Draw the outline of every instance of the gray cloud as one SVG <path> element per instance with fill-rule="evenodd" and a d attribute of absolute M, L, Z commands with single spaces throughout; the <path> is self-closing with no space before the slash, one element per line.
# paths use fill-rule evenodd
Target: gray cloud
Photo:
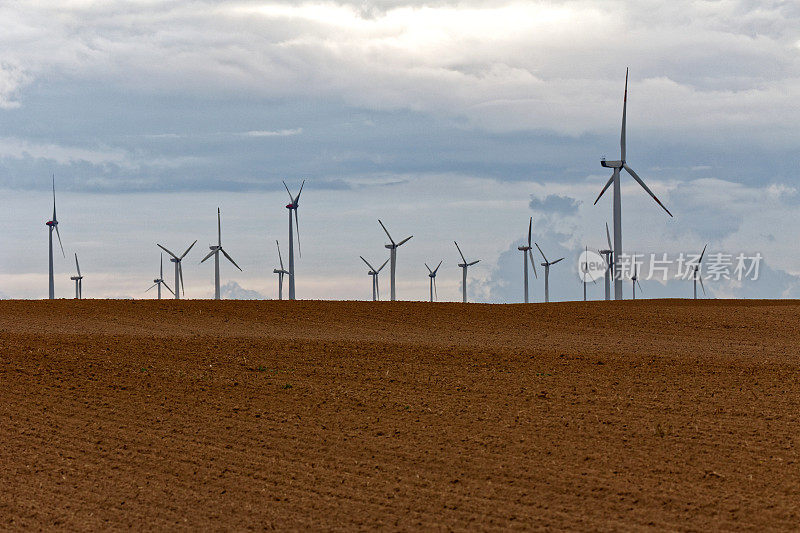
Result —
<path fill-rule="evenodd" d="M 266 298 L 262 294 L 257 291 L 242 288 L 236 281 L 230 281 L 220 286 L 220 292 L 223 299 L 254 300 L 261 300 Z"/>
<path fill-rule="evenodd" d="M 552 194 L 542 198 L 532 195 L 528 206 L 533 210 L 566 215 L 573 215 L 577 213 L 582 202 L 574 198 Z"/>

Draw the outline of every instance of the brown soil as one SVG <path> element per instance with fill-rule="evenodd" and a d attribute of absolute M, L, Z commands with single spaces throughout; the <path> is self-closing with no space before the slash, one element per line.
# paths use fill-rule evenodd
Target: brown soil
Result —
<path fill-rule="evenodd" d="M 800 522 L 800 384 L 800 302 L 648 301 L 489 306 L 452 304 L 337 302 L 90 301 L 0 301 L 0 528 L 133 529 L 462 529 L 680 530 L 796 528 Z"/>

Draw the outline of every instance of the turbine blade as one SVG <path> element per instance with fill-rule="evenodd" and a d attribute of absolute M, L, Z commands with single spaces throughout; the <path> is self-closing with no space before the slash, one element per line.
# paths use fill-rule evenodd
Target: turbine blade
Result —
<path fill-rule="evenodd" d="M 62 251 L 62 254 L 64 258 L 66 257 L 65 254 L 62 243 L 59 230 L 57 225 L 55 225 L 55 228 L 57 235 L 60 247 Z"/>
<path fill-rule="evenodd" d="M 563 260 L 565 258 L 563 257 L 561 258 L 560 258 L 556 260 L 549 264 L 552 265 L 553 265 Z"/>
<path fill-rule="evenodd" d="M 636 283 L 639 288 L 642 293 L 643 291 L 643 290 L 640 283 L 638 279 L 638 276 L 636 282 Z"/>
<path fill-rule="evenodd" d="M 413 236 L 414 235 L 412 235 L 401 241 L 397 244 L 397 247 L 401 246 L 401 245 L 410 240 Z"/>
<path fill-rule="evenodd" d="M 528 247 L 531 247 L 532 233 L 532 218 L 531 216 L 529 222 L 528 241 Z"/>
<path fill-rule="evenodd" d="M 180 257 L 175 259 L 183 259 L 197 242 L 197 240 L 195 240 L 186 250 Z"/>
<path fill-rule="evenodd" d="M 294 209 L 295 219 L 295 224 L 297 232 L 298 253 L 299 257 L 302 257 L 300 241 L 299 220 L 298 216 L 298 212 L 297 208 Z"/>
<path fill-rule="evenodd" d="M 162 280 L 161 282 L 165 287 L 168 291 L 174 295 L 175 294 L 171 288 L 170 288 L 166 282 Z"/>
<path fill-rule="evenodd" d="M 444 260 L 440 260 L 440 262 L 437 266 L 435 270 L 434 268 L 434 274 L 436 274 L 436 273 L 441 265 L 442 265 L 443 261 Z"/>
<path fill-rule="evenodd" d="M 531 249 L 529 249 L 528 252 L 530 260 L 533 270 L 535 278 L 538 279 L 538 275 L 536 269 L 536 263 L 533 256 Z"/>
<path fill-rule="evenodd" d="M 701 263 L 704 255 L 705 249 L 706 251 L 707 243 L 704 247 L 698 262 L 698 266 Z"/>
<path fill-rule="evenodd" d="M 80 269 L 78 261 L 77 254 L 75 253 L 76 266 L 78 275 L 80 278 L 81 274 Z"/>
<path fill-rule="evenodd" d="M 431 275 L 433 274 L 433 272 L 427 264 L 428 263 L 424 263 L 424 264 L 428 270 Z"/>
<path fill-rule="evenodd" d="M 221 218 L 220 209 L 218 206 L 218 244 L 221 248 Z"/>
<path fill-rule="evenodd" d="M 623 166 L 628 172 L 644 189 L 667 213 L 670 217 L 674 217 L 671 213 L 662 203 L 656 196 L 647 186 L 639 176 L 624 162 Z"/>
<path fill-rule="evenodd" d="M 454 241 L 454 243 L 456 246 L 462 259 L 463 263 L 467 263 L 467 262 L 461 250 L 456 241 Z"/>
<path fill-rule="evenodd" d="M 700 281 L 701 287 L 703 291 L 704 297 L 706 294 L 706 293 L 702 279 L 702 275 L 698 276 L 698 280 Z"/>
<path fill-rule="evenodd" d="M 157 243 L 157 246 L 161 248 L 161 249 L 165 251 L 174 258 L 177 259 L 179 259 L 175 254 L 163 246 Z"/>
<path fill-rule="evenodd" d="M 434 292 L 435 297 L 438 301 L 438 292 L 436 283 L 436 279 L 435 277 L 433 278 Z"/>
<path fill-rule="evenodd" d="M 179 281 L 181 286 L 182 287 L 177 287 L 175 288 L 185 296 L 185 287 L 182 270 L 182 263 L 178 262 Z"/>
<path fill-rule="evenodd" d="M 199 262 L 202 263 L 204 262 L 213 255 L 216 251 L 217 250 L 212 250 Z"/>
<path fill-rule="evenodd" d="M 380 224 L 389 238 L 389 239 L 394 246 L 395 243 L 385 226 L 379 218 L 378 220 L 379 224 Z"/>
<path fill-rule="evenodd" d="M 613 181 L 614 176 L 612 173 L 612 175 L 607 182 L 596 199 L 594 203 L 595 206 L 599 200 L 612 183 Z"/>
<path fill-rule="evenodd" d="M 305 180 L 306 179 L 304 179 L 301 184 L 300 190 L 299 190 L 298 194 L 293 201 L 296 207 L 297 203 L 298 204 L 300 196 L 302 192 Z"/>
<path fill-rule="evenodd" d="M 223 254 L 235 267 L 241 271 L 243 270 L 238 266 L 238 265 L 224 249 L 220 249 L 220 250 Z"/>
<path fill-rule="evenodd" d="M 160 273 L 159 278 L 162 279 L 163 279 L 163 253 L 161 253 L 160 256 Z"/>
<path fill-rule="evenodd" d="M 56 222 L 56 199 L 54 183 L 54 173 L 52 176 L 52 181 L 53 201 L 53 213 L 52 220 Z"/>
<path fill-rule="evenodd" d="M 549 262 L 544 254 L 542 250 L 539 246 L 538 243 L 533 243 L 535 244 L 537 248 L 540 252 L 545 261 L 549 263 Z"/>
<path fill-rule="evenodd" d="M 279 256 L 279 259 L 281 270 L 284 270 L 284 266 L 282 262 L 282 258 L 279 243 L 277 239 L 276 241 L 276 245 Z"/>
<path fill-rule="evenodd" d="M 624 162 L 626 159 L 626 117 L 627 97 L 628 75 L 628 69 L 626 68 L 625 90 L 624 95 L 623 115 L 622 120 L 621 137 L 620 141 L 621 151 L 621 160 Z"/>
<path fill-rule="evenodd" d="M 367 265 L 370 269 L 370 270 L 375 271 L 375 269 L 363 256 L 359 256 Z"/>
<path fill-rule="evenodd" d="M 377 273 L 379 273 L 386 265 L 389 261 L 391 259 L 387 259 L 376 272 Z"/>
<path fill-rule="evenodd" d="M 611 242 L 610 234 L 608 224 L 606 221 L 606 230 L 607 236 L 608 248 L 609 250 L 613 250 L 614 248 Z"/>
<path fill-rule="evenodd" d="M 471 266 L 476 264 L 481 261 L 479 260 L 477 260 L 470 263 L 467 263 L 467 266 Z"/>
<path fill-rule="evenodd" d="M 143 292 L 147 292 L 157 286 L 157 283 L 151 286 Z"/>
<path fill-rule="evenodd" d="M 294 203 L 294 199 L 285 182 L 286 181 L 282 181 L 282 183 L 283 183 L 291 202 Z"/>

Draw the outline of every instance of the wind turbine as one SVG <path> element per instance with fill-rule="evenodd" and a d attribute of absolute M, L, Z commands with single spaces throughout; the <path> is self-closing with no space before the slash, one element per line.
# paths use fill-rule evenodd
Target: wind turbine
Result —
<path fill-rule="evenodd" d="M 174 293 L 174 299 L 180 299 L 182 290 L 185 297 L 185 287 L 182 272 L 182 260 L 192 248 L 196 244 L 197 240 L 195 240 L 185 251 L 184 253 L 178 256 L 160 244 L 156 245 L 168 253 L 171 257 L 170 261 L 175 264 L 175 281 L 176 289 Z M 161 276 L 163 279 L 163 272 Z"/>
<path fill-rule="evenodd" d="M 628 70 L 626 69 L 625 91 L 620 142 L 621 154 L 620 160 L 614 161 L 601 160 L 601 167 L 613 169 L 612 175 L 594 202 L 595 206 L 599 200 L 608 188 L 613 184 L 613 211 L 614 241 L 613 252 L 615 261 L 619 259 L 622 255 L 621 193 L 620 182 L 621 169 L 625 169 L 644 190 L 672 217 L 672 215 L 668 210 L 635 172 L 626 164 L 626 118 L 627 96 Z M 623 300 L 622 285 L 622 280 L 615 277 L 614 284 L 615 300 Z"/>
<path fill-rule="evenodd" d="M 286 271 L 282 262 L 282 258 L 279 243 L 276 239 L 276 244 L 279 256 L 280 269 L 274 269 L 272 273 L 278 274 L 279 288 L 279 300 L 282 300 L 282 295 L 283 279 L 285 274 L 290 274 L 287 270 Z"/>
<path fill-rule="evenodd" d="M 289 300 L 295 300 L 295 276 L 294 261 L 293 244 L 294 240 L 293 235 L 293 228 L 292 211 L 294 211 L 294 221 L 297 228 L 297 235 L 298 253 L 301 257 L 300 245 L 298 212 L 299 200 L 304 184 L 305 180 L 303 180 L 299 191 L 296 196 L 292 196 L 284 180 L 283 183 L 290 198 L 290 203 L 285 206 L 288 210 L 289 216 L 289 268 L 288 272 L 289 276 Z"/>
<path fill-rule="evenodd" d="M 442 259 L 435 269 L 431 270 L 429 266 L 425 262 L 425 265 L 429 272 L 430 284 L 430 301 L 434 303 L 434 294 L 436 297 L 438 300 L 438 294 L 436 288 L 436 284 L 435 280 L 437 272 L 443 261 Z"/>
<path fill-rule="evenodd" d="M 610 294 L 610 284 L 611 280 L 614 276 L 614 266 L 613 255 L 614 253 L 609 231 L 608 225 L 606 222 L 606 228 L 608 247 L 607 249 L 599 250 L 597 251 L 602 255 L 603 255 L 607 265 L 606 274 L 604 277 L 605 299 L 607 301 L 611 299 Z"/>
<path fill-rule="evenodd" d="M 163 252 L 160 256 L 161 260 L 160 265 L 160 271 L 159 278 L 153 280 L 154 284 L 145 291 L 146 293 L 154 287 L 158 287 L 158 299 L 161 300 L 161 285 L 163 284 L 166 289 L 175 294 L 166 283 L 163 278 Z M 176 276 L 176 283 L 178 282 L 178 278 Z M 178 287 L 176 284 L 176 290 Z"/>
<path fill-rule="evenodd" d="M 380 219 L 377 220 L 389 238 L 392 244 L 386 244 L 385 247 L 390 250 L 390 297 L 391 301 L 396 301 L 396 253 L 398 248 L 413 237 L 413 235 L 408 237 L 397 243 L 395 243 L 385 226 Z"/>
<path fill-rule="evenodd" d="M 582 266 L 582 275 L 581 277 L 583 281 L 583 301 L 587 301 L 587 285 L 586 276 L 588 275 L 594 284 L 596 284 L 596 280 L 589 274 L 588 261 L 586 261 Z M 585 251 L 584 258 L 588 258 L 588 246 L 586 246 Z"/>
<path fill-rule="evenodd" d="M 632 299 L 635 300 L 636 298 L 636 286 L 638 285 L 640 290 L 643 290 L 639 282 L 638 273 L 638 265 L 634 264 L 634 273 L 632 277 L 631 276 L 632 286 L 632 295 L 633 295 Z"/>
<path fill-rule="evenodd" d="M 77 270 L 77 276 L 70 277 L 71 280 L 75 281 L 75 299 L 82 299 L 82 281 L 83 277 L 80 272 L 79 263 L 78 264 L 77 254 L 75 253 L 76 268 Z"/>
<path fill-rule="evenodd" d="M 463 262 L 457 265 L 462 268 L 462 299 L 463 303 L 467 303 L 467 271 L 468 267 L 476 264 L 481 260 L 477 260 L 472 262 L 467 262 L 456 241 L 454 242 L 462 258 Z"/>
<path fill-rule="evenodd" d="M 219 253 L 221 252 L 237 269 L 242 270 L 225 250 L 221 247 L 221 217 L 220 210 L 218 207 L 218 245 L 210 245 L 209 247 L 211 251 L 202 259 L 200 263 L 204 262 L 213 255 L 215 263 L 215 299 L 220 300 L 220 284 Z"/>
<path fill-rule="evenodd" d="M 703 283 L 702 277 L 699 273 L 700 268 L 703 256 L 707 246 L 707 243 L 704 247 L 700 257 L 697 264 L 694 268 L 693 279 L 694 277 L 694 299 L 697 299 L 697 282 L 699 279 L 704 297 L 706 294 Z"/>
<path fill-rule="evenodd" d="M 532 246 L 531 242 L 532 238 L 532 217 L 530 217 L 527 245 L 519 246 L 518 250 L 523 252 L 524 264 L 524 303 L 529 303 L 528 276 L 528 259 L 530 256 L 531 263 L 535 277 L 538 279 L 538 275 L 535 268 L 535 262 L 532 253 Z"/>
<path fill-rule="evenodd" d="M 385 266 L 389 262 L 389 258 L 376 270 L 363 256 L 359 256 L 362 260 L 369 268 L 368 275 L 372 276 L 372 297 L 373 301 L 380 301 L 379 293 L 379 289 L 378 278 L 379 273 Z"/>
<path fill-rule="evenodd" d="M 52 238 L 53 230 L 55 230 L 57 235 L 62 254 L 65 258 L 65 254 L 58 229 L 58 223 L 56 215 L 56 204 L 54 182 L 54 174 L 52 177 L 53 203 L 53 210 L 52 219 L 46 223 L 49 230 L 49 299 L 54 299 L 54 277 L 53 254 L 53 240 Z"/>
<path fill-rule="evenodd" d="M 545 269 L 545 302 L 549 302 L 549 270 L 550 266 L 562 261 L 564 257 L 558 259 L 550 263 L 537 243 L 535 243 L 536 246 L 545 261 L 541 264 Z"/>

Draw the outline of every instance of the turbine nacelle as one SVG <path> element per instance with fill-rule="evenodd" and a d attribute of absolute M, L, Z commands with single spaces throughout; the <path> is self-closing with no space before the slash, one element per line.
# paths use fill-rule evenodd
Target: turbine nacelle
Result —
<path fill-rule="evenodd" d="M 616 161 L 613 161 L 601 160 L 601 166 L 607 168 L 609 168 L 622 169 L 625 163 L 625 161 L 620 160 Z"/>

